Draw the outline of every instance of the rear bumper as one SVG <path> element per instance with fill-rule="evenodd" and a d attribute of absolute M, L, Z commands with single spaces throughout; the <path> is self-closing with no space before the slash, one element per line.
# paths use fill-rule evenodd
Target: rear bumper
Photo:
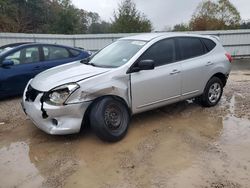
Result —
<path fill-rule="evenodd" d="M 43 104 L 43 109 L 46 113 L 48 117 L 44 118 L 42 114 L 43 114 L 42 110 L 41 109 L 41 101 L 40 101 L 43 94 L 41 93 L 37 96 L 34 102 L 26 101 L 25 99 L 25 95 L 26 91 L 25 89 L 24 96 L 22 102 L 22 106 L 25 113 L 38 128 L 49 134 L 56 135 L 60 135 L 71 134 L 79 132 L 81 128 L 83 121 L 82 121 L 85 113 L 88 107 L 91 102 L 87 102 L 67 105 L 59 106 L 55 106 L 44 103 Z"/>

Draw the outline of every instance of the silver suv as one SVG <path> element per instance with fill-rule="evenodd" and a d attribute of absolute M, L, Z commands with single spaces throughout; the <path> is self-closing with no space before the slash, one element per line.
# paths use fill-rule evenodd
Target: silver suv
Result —
<path fill-rule="evenodd" d="M 123 138 L 128 130 L 130 117 L 134 114 L 146 111 L 180 101 L 192 98 L 198 98 L 202 106 L 209 107 L 216 105 L 220 99 L 230 71 L 232 58 L 225 50 L 220 43 L 218 37 L 173 33 L 149 33 L 120 39 L 106 47 L 91 57 L 80 62 L 75 62 L 50 69 L 38 75 L 28 83 L 24 92 L 22 104 L 24 110 L 37 127 L 50 134 L 55 134 L 59 135 L 77 133 L 84 126 L 89 123 L 91 127 L 100 138 L 107 141 L 117 141 Z"/>

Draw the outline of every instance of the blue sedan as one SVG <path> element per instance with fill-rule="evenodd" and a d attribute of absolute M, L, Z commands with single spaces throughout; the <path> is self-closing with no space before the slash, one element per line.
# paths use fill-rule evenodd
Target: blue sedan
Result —
<path fill-rule="evenodd" d="M 56 66 L 75 61 L 84 59 L 90 56 L 90 53 L 82 50 L 60 45 L 49 44 L 31 43 L 19 45 L 17 47 L 11 48 L 6 49 L 0 52 L 0 98 L 21 95 L 28 81 L 36 75 L 41 72 L 45 70 Z"/>

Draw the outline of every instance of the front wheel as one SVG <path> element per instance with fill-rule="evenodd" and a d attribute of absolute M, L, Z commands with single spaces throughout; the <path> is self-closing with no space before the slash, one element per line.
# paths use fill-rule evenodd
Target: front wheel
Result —
<path fill-rule="evenodd" d="M 201 105 L 207 107 L 211 107 L 217 105 L 217 104 L 220 100 L 223 92 L 223 85 L 221 80 L 217 77 L 212 77 L 208 82 L 206 86 L 203 94 L 200 99 L 201 101 Z"/>
<path fill-rule="evenodd" d="M 121 140 L 126 134 L 128 129 L 130 116 L 127 107 L 121 101 L 113 99 L 112 97 L 107 97 L 100 100 L 93 104 L 93 105 L 90 112 L 90 122 L 91 126 L 98 137 L 105 141 L 114 142 Z"/>

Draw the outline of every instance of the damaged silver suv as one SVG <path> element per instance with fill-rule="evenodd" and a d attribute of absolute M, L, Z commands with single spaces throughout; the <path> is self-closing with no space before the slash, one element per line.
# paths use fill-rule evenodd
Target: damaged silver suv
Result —
<path fill-rule="evenodd" d="M 88 122 L 97 135 L 102 139 L 108 141 L 117 141 L 121 139 L 126 135 L 129 125 L 130 117 L 134 114 L 146 111 L 183 100 L 193 98 L 197 98 L 203 106 L 208 107 L 216 105 L 219 101 L 223 92 L 223 88 L 226 84 L 231 68 L 232 57 L 224 50 L 217 37 L 186 34 L 170 33 L 149 33 L 120 39 L 106 47 L 91 57 L 80 62 L 75 62 L 50 69 L 37 75 L 34 79 L 30 80 L 24 92 L 22 104 L 24 110 L 37 127 L 48 133 L 57 135 L 77 133 Z"/>

